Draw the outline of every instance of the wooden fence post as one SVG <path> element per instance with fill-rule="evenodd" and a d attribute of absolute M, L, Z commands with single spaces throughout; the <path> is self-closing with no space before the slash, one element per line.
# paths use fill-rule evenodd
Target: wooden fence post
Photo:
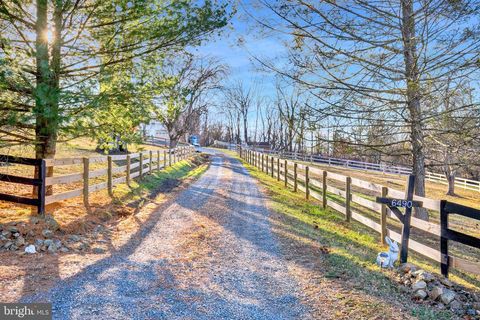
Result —
<path fill-rule="evenodd" d="M 139 176 L 141 180 L 143 176 L 143 154 L 141 151 L 139 154 Z"/>
<path fill-rule="evenodd" d="M 405 207 L 404 219 L 402 229 L 401 247 L 400 256 L 400 263 L 406 263 L 408 259 L 409 242 L 410 232 L 410 225 L 411 221 L 412 207 Z M 408 180 L 408 184 L 406 192 L 406 197 L 407 201 L 411 201 L 413 198 L 415 179 L 415 175 L 410 175 Z"/>
<path fill-rule="evenodd" d="M 159 172 L 161 168 L 160 161 L 160 150 L 157 150 L 157 171 Z"/>
<path fill-rule="evenodd" d="M 309 168 L 307 165 L 305 168 L 305 187 L 306 199 L 309 199 L 310 195 L 309 182 Z"/>
<path fill-rule="evenodd" d="M 89 206 L 89 158 L 84 156 L 83 161 L 83 199 L 84 205 L 88 210 Z"/>
<path fill-rule="evenodd" d="M 278 156 L 277 161 L 277 181 L 280 181 L 280 159 Z"/>
<path fill-rule="evenodd" d="M 46 192 L 46 180 L 47 168 L 45 159 L 42 159 L 39 165 L 39 168 L 38 177 L 40 181 L 40 184 L 37 189 L 38 202 L 37 213 L 38 214 L 42 216 L 45 214 Z"/>
<path fill-rule="evenodd" d="M 152 174 L 153 158 L 153 153 L 151 149 L 149 152 L 149 174 Z"/>
<path fill-rule="evenodd" d="M 346 177 L 346 221 L 349 222 L 351 221 L 351 177 Z"/>
<path fill-rule="evenodd" d="M 448 230 L 448 214 L 445 209 L 446 200 L 440 200 L 440 229 L 441 233 L 440 238 L 441 268 L 441 272 L 443 276 L 448 277 L 449 267 L 450 262 L 448 255 L 448 240 L 447 236 Z"/>
<path fill-rule="evenodd" d="M 271 160 L 271 177 L 274 178 L 274 158 L 272 155 Z"/>
<path fill-rule="evenodd" d="M 296 162 L 294 162 L 294 192 L 297 192 L 298 188 L 297 173 L 297 168 L 298 166 Z"/>
<path fill-rule="evenodd" d="M 170 147 L 168 152 L 169 156 L 169 168 L 172 164 L 172 150 Z"/>
<path fill-rule="evenodd" d="M 323 171 L 322 188 L 322 203 L 324 210 L 327 206 L 327 171 Z"/>
<path fill-rule="evenodd" d="M 109 156 L 107 158 L 108 167 L 107 174 L 108 179 L 107 182 L 108 192 L 109 196 L 113 197 L 113 182 L 112 184 L 113 179 L 113 175 L 112 171 L 113 167 L 112 162 L 112 158 L 113 157 Z"/>
<path fill-rule="evenodd" d="M 285 187 L 288 187 L 288 160 L 285 159 L 284 162 L 284 183 Z"/>
<path fill-rule="evenodd" d="M 127 160 L 126 169 L 126 182 L 129 187 L 130 185 L 130 179 L 131 163 L 131 158 L 129 154 L 127 154 L 126 162 Z"/>
<path fill-rule="evenodd" d="M 163 155 L 164 166 L 163 169 L 166 169 L 167 165 L 167 155 L 166 150 L 164 150 Z"/>
<path fill-rule="evenodd" d="M 264 155 L 262 152 L 261 157 L 261 171 L 264 172 Z"/>
<path fill-rule="evenodd" d="M 381 241 L 382 245 L 386 245 L 385 237 L 387 236 L 387 206 L 386 204 L 382 204 L 381 207 Z M 382 198 L 387 197 L 388 193 L 388 188 L 386 187 L 382 187 Z"/>

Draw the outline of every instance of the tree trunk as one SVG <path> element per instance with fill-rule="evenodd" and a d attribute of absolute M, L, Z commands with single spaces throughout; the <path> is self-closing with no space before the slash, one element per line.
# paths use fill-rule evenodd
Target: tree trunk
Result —
<path fill-rule="evenodd" d="M 61 40 L 60 36 L 62 21 L 62 4 L 60 0 L 54 2 L 55 6 L 54 13 L 55 37 L 53 40 L 50 60 L 48 44 L 48 39 L 46 35 L 48 28 L 48 0 L 37 0 L 36 42 L 36 77 L 35 100 L 35 107 L 34 111 L 36 115 L 35 132 L 36 137 L 35 156 L 38 159 L 47 159 L 55 157 L 59 122 L 59 91 L 60 57 Z M 47 167 L 47 177 L 53 176 L 53 167 Z M 53 190 L 51 185 L 46 189 L 47 195 L 52 194 Z M 38 176 L 37 169 L 34 175 Z"/>
<path fill-rule="evenodd" d="M 422 125 L 422 113 L 420 99 L 421 90 L 419 79 L 419 74 L 417 62 L 418 61 L 415 34 L 415 19 L 413 11 L 413 0 L 401 0 L 402 10 L 402 32 L 404 48 L 405 73 L 407 85 L 407 105 L 410 115 L 410 121 L 411 131 L 410 135 L 412 147 L 413 165 L 413 173 L 416 177 L 415 182 L 415 194 L 419 196 L 425 196 L 425 166 L 424 143 L 424 137 Z M 428 220 L 428 212 L 426 209 L 418 208 L 415 211 L 415 216 L 421 219 Z"/>
<path fill-rule="evenodd" d="M 244 142 L 247 143 L 248 143 L 248 129 L 247 125 L 248 119 L 247 120 L 247 115 L 246 112 L 243 116 L 244 138 Z"/>
<path fill-rule="evenodd" d="M 448 182 L 448 190 L 446 194 L 451 196 L 455 196 L 455 174 L 453 173 L 446 173 L 446 177 Z"/>

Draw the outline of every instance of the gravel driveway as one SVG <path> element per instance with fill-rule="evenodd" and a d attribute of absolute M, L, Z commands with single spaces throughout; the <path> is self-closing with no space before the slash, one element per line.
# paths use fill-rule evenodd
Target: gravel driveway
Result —
<path fill-rule="evenodd" d="M 109 257 L 85 269 L 77 275 L 61 282 L 48 291 L 24 298 L 23 302 L 53 302 L 54 319 L 304 319 L 309 318 L 308 308 L 300 303 L 301 292 L 295 281 L 289 274 L 269 224 L 265 200 L 256 183 L 239 161 L 223 154 L 216 154 L 209 169 L 202 177 L 179 194 L 177 198 L 160 207 L 156 213 L 155 220 L 127 245 Z"/>

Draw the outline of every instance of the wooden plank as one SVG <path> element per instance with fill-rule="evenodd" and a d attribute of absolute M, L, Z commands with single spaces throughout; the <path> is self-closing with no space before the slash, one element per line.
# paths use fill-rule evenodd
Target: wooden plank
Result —
<path fill-rule="evenodd" d="M 352 181 L 352 185 L 355 186 L 365 189 L 373 191 L 380 193 L 382 192 L 382 185 L 366 181 L 356 178 L 352 177 L 351 179 Z M 402 194 L 402 198 L 404 196 L 403 192 Z"/>
<path fill-rule="evenodd" d="M 480 210 L 465 206 L 456 203 L 448 202 L 448 200 L 445 204 L 445 211 L 450 214 L 456 214 L 460 215 L 474 219 L 480 220 Z"/>
<path fill-rule="evenodd" d="M 109 156 L 113 159 L 112 160 L 116 161 L 121 160 L 126 160 L 127 156 L 127 154 L 122 154 L 124 155 L 111 155 Z"/>
<path fill-rule="evenodd" d="M 326 204 L 328 206 L 341 213 L 345 215 L 346 213 L 346 208 L 339 204 L 329 199 L 327 199 Z"/>
<path fill-rule="evenodd" d="M 107 187 L 107 182 L 103 182 L 101 183 L 100 183 L 92 185 L 89 187 L 90 193 L 104 189 L 108 188 Z"/>
<path fill-rule="evenodd" d="M 456 257 L 450 255 L 449 259 L 450 267 L 457 269 L 462 270 L 466 272 L 478 275 L 480 275 L 480 263 L 478 262 L 470 261 Z"/>
<path fill-rule="evenodd" d="M 38 199 L 34 199 L 30 198 L 17 196 L 1 193 L 0 194 L 0 200 L 10 202 L 23 204 L 28 205 L 37 206 L 39 201 Z"/>
<path fill-rule="evenodd" d="M 62 193 L 49 196 L 46 197 L 46 204 L 50 204 L 53 203 L 72 198 L 79 196 L 83 194 L 83 187 L 81 188 L 65 192 Z"/>
<path fill-rule="evenodd" d="M 126 178 L 125 176 L 123 177 L 116 178 L 112 180 L 112 185 L 114 186 L 118 184 L 124 183 L 126 182 Z"/>
<path fill-rule="evenodd" d="M 315 191 L 311 190 L 310 189 L 310 193 L 311 197 L 320 201 L 322 201 L 322 195 L 319 193 Z"/>
<path fill-rule="evenodd" d="M 8 155 L 0 155 L 0 163 L 13 163 L 27 165 L 31 165 L 35 166 L 36 165 L 40 165 L 42 160 L 40 159 L 27 158 Z"/>
<path fill-rule="evenodd" d="M 311 166 L 310 171 L 312 175 L 312 176 L 319 175 L 317 176 L 322 177 L 323 175 L 323 171 L 325 170 L 318 169 L 320 168 L 312 167 Z"/>
<path fill-rule="evenodd" d="M 340 196 L 344 198 L 346 198 L 346 192 L 340 189 L 336 188 L 332 186 L 327 186 L 327 191 L 333 194 Z"/>
<path fill-rule="evenodd" d="M 352 218 L 366 226 L 380 233 L 382 230 L 382 225 L 352 210 L 351 213 Z"/>
<path fill-rule="evenodd" d="M 140 163 L 138 162 L 131 164 L 130 167 L 131 170 L 136 168 L 140 166 Z"/>
<path fill-rule="evenodd" d="M 49 160 L 47 165 L 52 166 L 61 166 L 72 165 L 83 164 L 83 158 L 60 158 L 58 159 L 47 159 Z"/>
<path fill-rule="evenodd" d="M 75 182 L 80 181 L 83 179 L 83 173 L 73 173 L 75 174 L 71 174 L 53 177 L 47 177 L 46 180 L 46 184 L 47 186 L 61 184 L 66 184 Z"/>
<path fill-rule="evenodd" d="M 41 180 L 37 179 L 24 177 L 6 174 L 0 174 L 0 181 L 3 181 L 13 183 L 28 185 L 37 186 L 41 184 Z"/>
<path fill-rule="evenodd" d="M 328 174 L 328 178 L 331 179 L 343 182 L 345 182 L 346 178 L 346 176 L 335 173 L 329 172 Z"/>
<path fill-rule="evenodd" d="M 107 157 L 105 156 L 100 156 L 98 157 L 91 157 L 89 158 L 90 160 L 91 165 L 93 163 L 102 163 L 107 161 Z"/>
<path fill-rule="evenodd" d="M 413 200 L 423 201 L 423 207 L 429 209 L 437 211 L 440 211 L 440 200 L 435 200 L 423 197 L 421 197 L 414 195 Z M 405 197 L 405 193 L 401 191 L 395 189 L 389 188 L 388 194 L 391 196 L 401 198 Z"/>
<path fill-rule="evenodd" d="M 352 198 L 352 202 L 353 202 L 360 205 L 364 207 L 372 210 L 376 212 L 380 213 L 382 209 L 382 205 L 380 204 L 365 198 L 361 197 L 356 194 L 352 194 L 351 196 Z"/>
<path fill-rule="evenodd" d="M 100 169 L 94 170 L 90 172 L 90 178 L 95 178 L 101 176 L 107 175 L 108 173 L 108 169 L 106 168 L 104 169 Z"/>
<path fill-rule="evenodd" d="M 133 179 L 139 176 L 140 174 L 140 172 L 138 171 L 136 172 L 131 174 L 130 178 Z"/>

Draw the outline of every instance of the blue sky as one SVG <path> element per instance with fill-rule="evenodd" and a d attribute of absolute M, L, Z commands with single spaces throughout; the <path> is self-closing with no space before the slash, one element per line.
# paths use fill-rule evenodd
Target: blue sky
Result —
<path fill-rule="evenodd" d="M 252 55 L 257 57 L 266 61 L 281 61 L 281 57 L 285 55 L 285 48 L 279 39 L 271 36 L 262 36 L 253 20 L 246 18 L 245 12 L 240 5 L 237 13 L 233 18 L 230 24 L 219 37 L 203 44 L 198 50 L 198 54 L 216 57 L 230 68 L 230 73 L 226 80 L 227 83 L 233 83 L 241 80 L 247 87 L 253 83 L 257 83 L 257 87 L 262 90 L 262 95 L 274 97 L 275 76 L 274 72 L 266 72 L 259 70 L 258 63 L 252 59 Z M 257 14 L 262 14 L 260 12 L 253 10 L 251 12 Z M 248 6 L 248 2 L 243 5 Z"/>

